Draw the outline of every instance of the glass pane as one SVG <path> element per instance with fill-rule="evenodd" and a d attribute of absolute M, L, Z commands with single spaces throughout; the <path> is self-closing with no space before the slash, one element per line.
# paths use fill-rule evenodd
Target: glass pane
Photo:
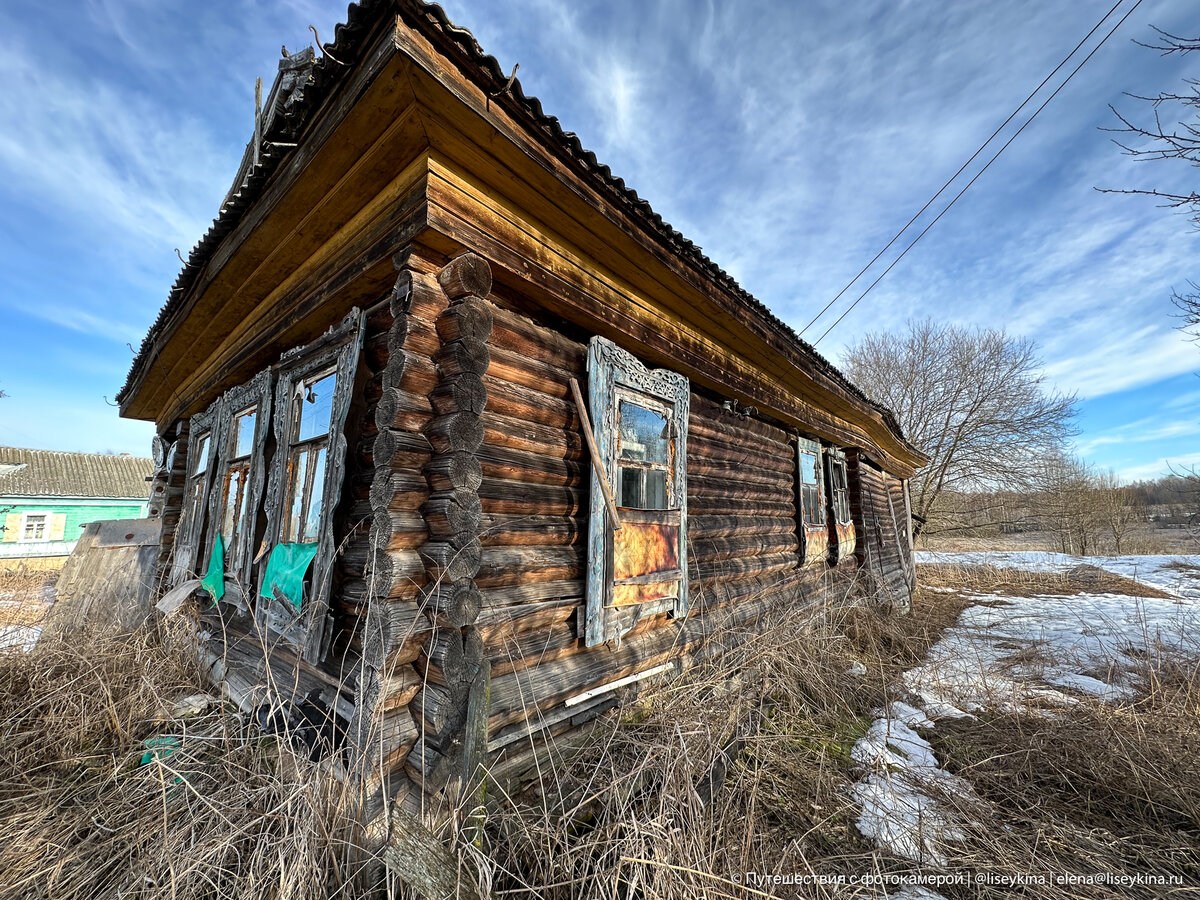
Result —
<path fill-rule="evenodd" d="M 817 486 L 805 484 L 801 489 L 802 509 L 803 520 L 806 524 L 815 525 L 821 524 L 823 520 L 822 512 L 819 508 L 819 498 Z"/>
<path fill-rule="evenodd" d="M 618 505 L 627 508 L 642 509 L 643 494 L 642 489 L 642 471 L 637 469 L 619 468 L 620 485 Z"/>
<path fill-rule="evenodd" d="M 42 515 L 28 515 L 26 518 L 24 540 L 40 540 L 44 537 L 46 516 Z"/>
<path fill-rule="evenodd" d="M 300 542 L 300 524 L 309 453 L 306 449 L 295 452 L 289 462 L 290 474 L 285 513 L 286 517 L 282 541 L 290 543 Z"/>
<path fill-rule="evenodd" d="M 324 486 L 325 466 L 327 447 L 322 447 L 316 452 L 312 467 L 312 493 L 308 500 L 301 542 L 310 542 L 318 540 L 320 527 Z"/>
<path fill-rule="evenodd" d="M 327 375 L 311 385 L 305 383 L 299 403 L 299 423 L 296 441 L 302 441 L 325 434 L 329 432 L 332 411 L 332 403 L 336 385 L 336 372 Z"/>
<path fill-rule="evenodd" d="M 645 474 L 645 504 L 643 508 L 650 509 L 666 509 L 668 505 L 667 498 L 666 472 L 661 470 L 647 470 Z"/>
<path fill-rule="evenodd" d="M 196 457 L 191 472 L 194 475 L 206 471 L 208 462 L 209 442 L 209 434 L 206 433 L 199 438 L 196 447 Z"/>
<path fill-rule="evenodd" d="M 664 465 L 668 465 L 669 423 L 666 415 L 623 400 L 619 404 L 620 417 L 619 438 L 620 458 Z"/>
<path fill-rule="evenodd" d="M 237 458 L 249 456 L 253 446 L 256 417 L 256 408 L 252 408 L 235 416 L 232 431 L 232 457 Z"/>
<path fill-rule="evenodd" d="M 816 465 L 816 458 L 814 454 L 804 452 L 800 452 L 800 471 L 803 484 L 817 484 Z"/>

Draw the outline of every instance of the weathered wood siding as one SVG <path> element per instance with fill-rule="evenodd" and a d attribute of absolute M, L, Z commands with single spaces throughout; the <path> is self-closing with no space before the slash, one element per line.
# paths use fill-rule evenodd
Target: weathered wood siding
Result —
<path fill-rule="evenodd" d="M 899 609 L 907 609 L 911 604 L 911 592 L 914 586 L 912 563 L 907 532 L 908 522 L 903 492 L 903 482 L 885 473 L 855 450 L 847 454 L 851 488 L 851 507 L 859 537 L 858 553 L 860 564 L 881 597 Z"/>

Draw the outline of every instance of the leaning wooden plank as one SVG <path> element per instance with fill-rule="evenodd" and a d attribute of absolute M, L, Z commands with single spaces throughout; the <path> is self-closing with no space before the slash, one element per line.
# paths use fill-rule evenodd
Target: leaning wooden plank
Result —
<path fill-rule="evenodd" d="M 465 874 L 458 858 L 436 835 L 398 807 L 394 807 L 390 817 L 390 835 L 382 853 L 385 865 L 405 883 L 427 900 L 446 900 L 450 898 L 474 898 L 485 900 L 486 896 L 473 881 L 463 879 Z"/>

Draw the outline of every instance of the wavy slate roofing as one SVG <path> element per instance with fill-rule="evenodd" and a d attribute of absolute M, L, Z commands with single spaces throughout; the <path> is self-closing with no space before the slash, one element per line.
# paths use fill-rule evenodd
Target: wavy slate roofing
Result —
<path fill-rule="evenodd" d="M 583 175 L 671 251 L 720 285 L 770 328 L 791 342 L 799 355 L 844 387 L 850 394 L 880 412 L 889 428 L 907 444 L 893 412 L 867 397 L 834 366 L 705 254 L 700 247 L 678 232 L 580 142 L 576 134 L 563 130 L 557 117 L 545 114 L 538 98 L 525 95 L 519 79 L 514 79 L 507 93 L 497 96 L 509 81 L 496 58 L 485 53 L 469 30 L 453 24 L 439 4 L 417 0 L 363 0 L 348 6 L 346 22 L 336 27 L 333 43 L 323 45 L 301 97 L 276 115 L 265 133 L 259 165 L 245 168 L 246 175 L 233 185 L 212 225 L 192 250 L 165 303 L 142 343 L 125 383 L 115 399 L 124 402 L 138 374 L 149 362 L 150 352 L 173 315 L 181 308 L 189 289 L 223 240 L 263 191 L 270 178 L 291 150 L 274 144 L 290 144 L 297 138 L 337 81 L 361 59 L 369 32 L 387 15 L 399 13 L 405 24 L 442 45 L 449 41 L 460 69 L 535 133 L 541 133 L 564 160 Z"/>
<path fill-rule="evenodd" d="M 149 495 L 148 477 L 154 472 L 152 459 L 122 455 L 107 455 L 0 447 L 0 497 L 56 497 L 145 500 Z"/>

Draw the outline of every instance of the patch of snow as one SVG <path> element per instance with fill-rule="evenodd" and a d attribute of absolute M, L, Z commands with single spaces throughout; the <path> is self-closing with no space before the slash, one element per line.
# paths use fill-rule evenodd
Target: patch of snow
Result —
<path fill-rule="evenodd" d="M 25 652 L 31 651 L 36 644 L 42 630 L 41 626 L 25 626 L 16 625 L 0 627 L 0 651 L 11 649 L 18 649 Z"/>
<path fill-rule="evenodd" d="M 894 854 L 919 862 L 940 865 L 945 865 L 945 843 L 963 838 L 962 832 L 942 800 L 947 794 L 970 796 L 970 784 L 940 768 L 931 746 L 905 720 L 927 726 L 932 724 L 921 711 L 902 703 L 893 703 L 887 712 L 880 715 L 851 750 L 851 758 L 866 768 L 867 775 L 851 790 L 862 810 L 856 825 L 860 832 Z"/>

